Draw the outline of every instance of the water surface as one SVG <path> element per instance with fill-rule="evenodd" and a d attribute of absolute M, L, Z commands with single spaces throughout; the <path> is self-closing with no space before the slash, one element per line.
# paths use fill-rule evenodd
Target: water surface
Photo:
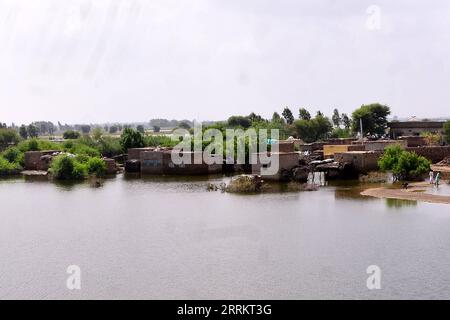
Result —
<path fill-rule="evenodd" d="M 348 299 L 413 298 L 450 298 L 450 209 L 446 205 L 368 198 L 359 195 L 360 186 L 354 183 L 336 183 L 312 192 L 273 193 L 247 196 L 206 191 L 206 178 L 188 179 L 161 178 L 129 179 L 119 176 L 94 189 L 88 183 L 64 185 L 47 182 L 12 179 L 0 181 L 0 298 L 67 299 L 110 299 L 313 299 L 344 298 Z M 66 287 L 66 267 L 77 264 L 82 269 L 82 289 L 70 291 Z M 368 290 L 366 286 L 366 267 L 377 264 L 382 270 L 382 290 Z"/>

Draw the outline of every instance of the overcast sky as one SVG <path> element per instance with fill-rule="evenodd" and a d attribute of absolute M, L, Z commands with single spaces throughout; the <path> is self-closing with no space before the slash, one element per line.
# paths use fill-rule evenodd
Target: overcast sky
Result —
<path fill-rule="evenodd" d="M 37 119 L 76 123 L 147 121 L 152 118 L 180 118 L 203 120 L 222 120 L 233 114 L 248 114 L 253 111 L 267 117 L 289 105 L 296 115 L 299 107 L 305 107 L 314 113 L 319 109 L 329 115 L 336 106 L 341 112 L 349 112 L 365 103 L 378 102 L 390 105 L 395 116 L 404 117 L 415 115 L 419 117 L 450 116 L 450 1 L 410 0 L 365 1 L 234 0 L 0 0 L 0 122 L 28 123 Z"/>

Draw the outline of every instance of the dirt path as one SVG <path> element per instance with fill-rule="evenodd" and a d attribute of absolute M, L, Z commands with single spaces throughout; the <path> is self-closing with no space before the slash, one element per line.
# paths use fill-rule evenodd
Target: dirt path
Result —
<path fill-rule="evenodd" d="M 392 189 L 383 187 L 377 188 L 372 188 L 362 191 L 361 195 L 374 197 L 379 198 L 399 199 L 404 200 L 411 200 L 427 202 L 431 203 L 450 204 L 450 196 L 439 195 L 429 194 L 425 193 L 426 189 L 430 185 L 427 183 L 415 183 L 417 184 L 412 184 L 411 188 L 405 189 Z"/>

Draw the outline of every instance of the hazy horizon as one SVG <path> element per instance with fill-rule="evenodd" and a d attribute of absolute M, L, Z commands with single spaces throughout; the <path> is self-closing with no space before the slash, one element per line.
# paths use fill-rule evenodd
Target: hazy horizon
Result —
<path fill-rule="evenodd" d="M 170 0 L 139 1 L 101 0 L 0 0 L 0 101 L 2 108 L 0 122 L 21 124 L 39 120 L 68 123 L 146 122 L 153 118 L 212 120 L 223 120 L 234 114 L 245 115 L 254 112 L 268 118 L 288 105 L 296 116 L 298 107 L 306 107 L 312 114 L 319 110 L 330 116 L 334 107 L 348 114 L 363 104 L 377 102 L 389 105 L 393 116 L 428 118 L 448 117 L 450 66 L 450 3 L 444 0 L 428 1 L 336 1 L 253 0 L 241 1 L 196 0 L 185 2 Z"/>

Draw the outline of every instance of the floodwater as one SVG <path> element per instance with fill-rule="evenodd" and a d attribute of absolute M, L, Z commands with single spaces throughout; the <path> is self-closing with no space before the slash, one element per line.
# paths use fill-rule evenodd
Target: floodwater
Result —
<path fill-rule="evenodd" d="M 129 179 L 119 176 L 105 182 L 101 188 L 92 188 L 89 183 L 66 185 L 20 179 L 0 180 L 0 299 L 314 299 L 342 298 L 347 299 L 390 299 L 394 298 L 435 299 L 450 298 L 450 207 L 446 205 L 366 198 L 358 195 L 363 187 L 353 183 L 338 183 L 312 191 L 276 193 L 253 195 L 238 195 L 206 191 L 206 179 Z M 81 290 L 70 290 L 66 288 L 67 268 L 70 264 L 81 268 Z M 381 290 L 369 290 L 366 285 L 367 267 L 376 264 L 381 270 Z"/>

